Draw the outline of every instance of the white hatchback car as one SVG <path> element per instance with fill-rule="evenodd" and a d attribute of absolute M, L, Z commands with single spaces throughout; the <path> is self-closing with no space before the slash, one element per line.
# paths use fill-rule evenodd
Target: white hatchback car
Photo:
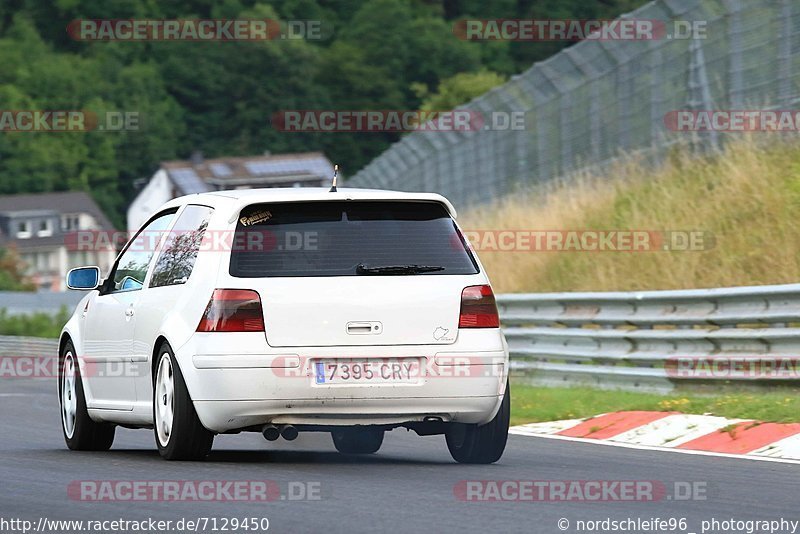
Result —
<path fill-rule="evenodd" d="M 344 453 L 375 453 L 381 446 L 385 431 L 403 427 L 422 435 L 444 434 L 453 459 L 466 463 L 497 462 L 505 448 L 509 424 L 508 349 L 500 328 L 496 304 L 486 274 L 455 222 L 454 207 L 441 195 L 353 189 L 334 192 L 321 188 L 222 191 L 182 197 L 164 204 L 125 246 L 105 279 L 96 267 L 73 269 L 68 276 L 69 288 L 90 290 L 61 332 L 59 388 L 63 433 L 70 450 L 106 450 L 112 445 L 116 427 L 153 428 L 158 449 L 165 459 L 201 459 L 209 453 L 215 434 L 258 431 L 268 439 L 293 439 L 303 431 L 331 432 L 335 448 Z"/>

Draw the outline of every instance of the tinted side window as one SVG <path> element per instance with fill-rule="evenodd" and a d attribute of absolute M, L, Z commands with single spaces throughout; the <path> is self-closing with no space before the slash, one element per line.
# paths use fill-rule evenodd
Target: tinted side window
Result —
<path fill-rule="evenodd" d="M 114 285 L 109 288 L 111 292 L 141 289 L 143 285 L 150 262 L 154 254 L 155 248 L 174 216 L 174 212 L 158 216 L 146 225 L 129 243 L 125 251 L 116 264 L 112 279 Z"/>
<path fill-rule="evenodd" d="M 166 241 L 155 265 L 153 274 L 151 278 L 150 287 L 159 287 L 186 283 L 192 271 L 211 216 L 213 212 L 212 208 L 203 206 L 189 205 L 184 210 L 176 222 Z"/>

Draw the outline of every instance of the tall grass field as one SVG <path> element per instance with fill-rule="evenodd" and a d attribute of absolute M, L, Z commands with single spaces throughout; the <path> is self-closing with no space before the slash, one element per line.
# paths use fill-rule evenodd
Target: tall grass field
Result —
<path fill-rule="evenodd" d="M 465 231 L 531 230 L 628 230 L 701 232 L 707 237 L 702 251 L 485 251 L 477 250 L 497 292 L 601 291 L 614 290 L 679 289 L 800 282 L 800 143 L 780 141 L 770 144 L 761 139 L 742 139 L 728 144 L 722 153 L 701 157 L 677 150 L 657 169 L 630 158 L 602 175 L 582 176 L 545 194 L 518 195 L 465 212 L 459 221 Z"/>

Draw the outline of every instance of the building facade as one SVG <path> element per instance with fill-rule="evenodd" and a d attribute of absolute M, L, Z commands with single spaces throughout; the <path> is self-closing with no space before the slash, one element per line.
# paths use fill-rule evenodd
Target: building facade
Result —
<path fill-rule="evenodd" d="M 86 192 L 62 192 L 0 196 L 0 247 L 14 247 L 26 266 L 26 273 L 40 291 L 62 291 L 66 289 L 65 276 L 71 268 L 89 265 L 97 265 L 103 273 L 108 272 L 116 257 L 116 245 L 113 225 L 92 198 Z"/>

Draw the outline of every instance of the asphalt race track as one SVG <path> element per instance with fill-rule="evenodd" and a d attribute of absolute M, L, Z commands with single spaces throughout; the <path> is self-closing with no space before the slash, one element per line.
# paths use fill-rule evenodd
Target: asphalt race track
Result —
<path fill-rule="evenodd" d="M 152 432 L 119 429 L 112 451 L 101 453 L 77 453 L 66 450 L 61 434 L 54 381 L 50 380 L 0 379 L 2 435 L 0 439 L 0 517 L 28 519 L 141 520 L 150 518 L 177 521 L 183 518 L 268 518 L 271 532 L 524 532 L 531 533 L 576 532 L 577 521 L 636 518 L 687 518 L 687 528 L 652 532 L 700 532 L 701 520 L 760 520 L 799 519 L 797 494 L 800 466 L 776 463 L 662 453 L 512 435 L 504 457 L 497 465 L 462 466 L 451 461 L 442 436 L 422 438 L 400 429 L 388 434 L 379 454 L 367 457 L 353 457 L 337 454 L 327 434 L 302 434 L 297 441 L 268 443 L 257 433 L 218 437 L 212 455 L 203 463 L 162 462 L 154 446 Z M 86 481 L 275 480 L 283 496 L 269 502 L 168 502 L 163 501 L 109 502 L 84 501 L 67 494 L 71 483 Z M 462 480 L 615 481 L 659 481 L 670 494 L 656 501 L 629 500 L 622 502 L 466 502 L 453 491 Z M 706 498 L 677 501 L 672 498 L 674 483 L 701 483 Z M 319 497 L 309 500 L 288 492 L 291 484 L 296 488 L 316 488 Z"/>

